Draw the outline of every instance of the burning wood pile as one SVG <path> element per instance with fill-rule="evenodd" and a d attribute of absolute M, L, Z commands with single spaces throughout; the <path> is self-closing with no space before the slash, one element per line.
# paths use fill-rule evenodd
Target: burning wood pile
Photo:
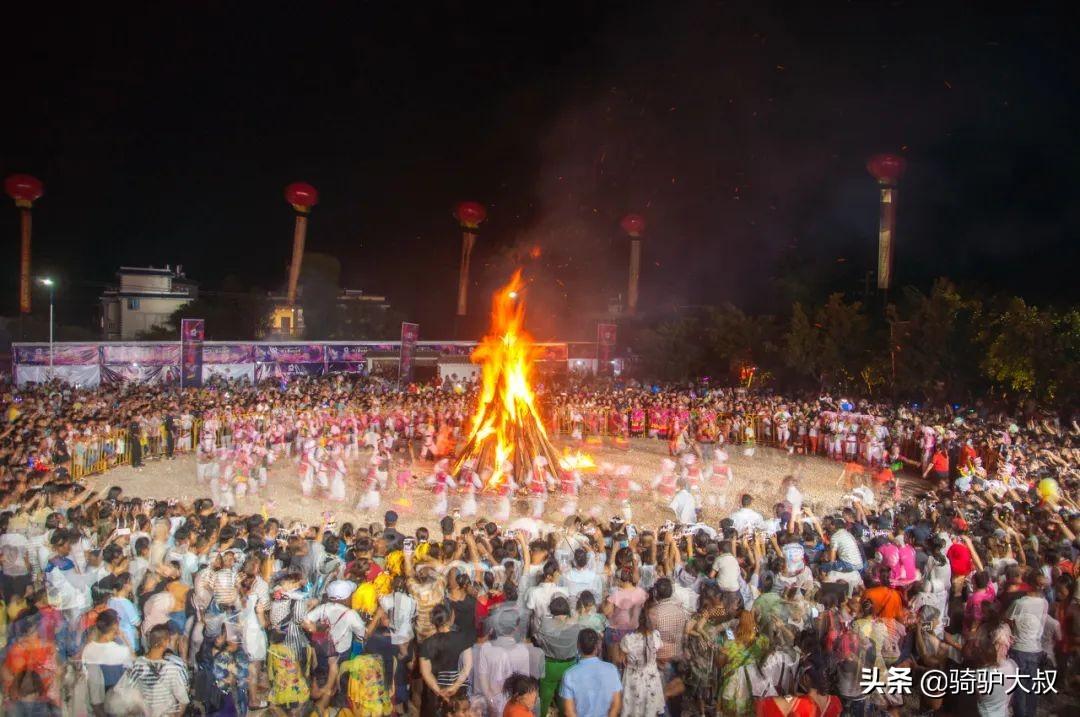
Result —
<path fill-rule="evenodd" d="M 496 489 L 508 482 L 521 486 L 532 471 L 545 471 L 548 483 L 554 483 L 554 472 L 562 468 L 573 469 L 591 461 L 584 455 L 561 456 L 551 442 L 542 420 L 531 381 L 532 364 L 540 353 L 524 326 L 525 307 L 523 294 L 524 283 L 519 269 L 507 284 L 493 295 L 490 329 L 472 355 L 472 360 L 481 365 L 482 387 L 466 444 L 454 467 L 455 475 L 468 466 L 479 474 L 486 489 Z"/>

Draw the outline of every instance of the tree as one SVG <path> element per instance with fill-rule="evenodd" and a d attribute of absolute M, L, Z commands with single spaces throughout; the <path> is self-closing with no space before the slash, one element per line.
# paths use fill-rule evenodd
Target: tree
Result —
<path fill-rule="evenodd" d="M 693 376 L 701 375 L 705 367 L 705 353 L 701 343 L 700 322 L 694 317 L 683 317 L 677 319 L 666 321 L 653 328 L 644 330 L 639 336 L 638 343 L 643 365 L 648 376 L 666 381 L 681 381 Z"/>
<path fill-rule="evenodd" d="M 1076 381 L 1080 376 L 1076 365 L 1080 359 L 1080 312 L 1074 309 L 1060 314 L 1050 310 L 1041 310 L 1025 303 L 1023 299 L 1014 297 L 986 323 L 980 337 L 985 349 L 982 367 L 988 377 L 1012 392 L 1042 400 L 1055 400 L 1066 403 L 1074 402 Z"/>
<path fill-rule="evenodd" d="M 395 339 L 400 336 L 400 327 L 403 317 L 399 312 L 376 303 L 360 301 L 342 301 L 335 314 L 332 328 L 327 337 L 342 340 L 366 340 Z"/>
<path fill-rule="evenodd" d="M 846 303 L 842 294 L 836 293 L 830 296 L 827 302 L 815 310 L 813 324 L 799 302 L 794 305 L 791 320 L 784 341 L 786 350 L 785 361 L 792 369 L 817 381 L 820 387 L 833 386 L 848 388 L 858 385 L 871 386 L 876 383 L 868 380 L 866 370 L 873 367 L 868 334 L 869 324 L 860 302 Z"/>
<path fill-rule="evenodd" d="M 202 292 L 196 299 L 185 304 L 171 314 L 166 322 L 140 334 L 138 338 L 142 340 L 178 340 L 181 320 L 185 318 L 201 318 L 205 320 L 206 338 L 210 340 L 255 340 L 268 330 L 273 305 L 265 294 L 254 288 L 241 291 L 239 282 L 234 278 L 226 278 L 221 292 Z"/>
<path fill-rule="evenodd" d="M 340 276 L 341 270 L 340 263 L 335 257 L 320 253 L 304 253 L 300 277 L 301 288 L 299 302 L 303 312 L 305 338 L 326 339 L 334 335 L 340 320 L 339 316 Z"/>
<path fill-rule="evenodd" d="M 788 330 L 784 337 L 785 364 L 799 374 L 812 378 L 821 386 L 824 380 L 820 358 L 820 335 L 811 322 L 805 310 L 800 302 L 796 302 L 793 307 Z"/>
<path fill-rule="evenodd" d="M 901 395 L 916 396 L 925 399 L 971 393 L 980 377 L 971 350 L 974 339 L 974 330 L 981 312 L 980 302 L 962 297 L 953 283 L 941 277 L 934 284 L 928 295 L 912 287 L 905 289 L 900 306 L 890 305 L 887 310 L 895 371 L 894 390 Z"/>
<path fill-rule="evenodd" d="M 736 376 L 740 367 L 744 365 L 764 365 L 769 363 L 775 351 L 776 328 L 773 317 L 749 315 L 731 304 L 725 304 L 719 307 L 707 309 L 703 317 L 702 339 L 705 345 L 707 354 L 705 358 L 708 365 L 714 369 L 722 369 Z"/>

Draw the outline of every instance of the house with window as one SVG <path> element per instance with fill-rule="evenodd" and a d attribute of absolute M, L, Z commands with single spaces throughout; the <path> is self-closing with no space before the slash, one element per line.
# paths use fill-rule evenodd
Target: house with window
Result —
<path fill-rule="evenodd" d="M 196 283 L 185 276 L 181 264 L 174 267 L 167 265 L 163 268 L 149 267 L 121 267 L 117 273 L 118 284 L 105 290 L 101 296 L 101 328 L 103 340 L 135 340 L 139 334 L 165 322 L 172 313 L 185 304 L 197 298 L 198 287 Z"/>

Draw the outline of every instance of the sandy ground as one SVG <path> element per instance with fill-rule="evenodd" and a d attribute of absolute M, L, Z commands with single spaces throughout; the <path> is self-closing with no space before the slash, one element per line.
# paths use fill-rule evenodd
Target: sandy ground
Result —
<path fill-rule="evenodd" d="M 769 517 L 772 505 L 780 498 L 780 483 L 787 474 L 800 476 L 804 499 L 817 514 L 840 505 L 843 492 L 837 485 L 842 465 L 824 458 L 793 456 L 782 450 L 758 447 L 751 457 L 735 447 L 729 453 L 735 479 L 724 486 L 702 485 L 701 501 L 706 522 L 713 524 L 736 509 L 743 492 L 755 496 L 755 508 Z M 379 510 L 366 512 L 353 509 L 359 497 L 359 478 L 366 461 L 360 460 L 350 465 L 348 497 L 344 502 L 302 495 L 293 462 L 283 458 L 272 468 L 267 489 L 259 498 L 246 497 L 238 499 L 238 512 L 245 514 L 259 511 L 265 506 L 269 514 L 290 521 L 317 522 L 325 511 L 331 511 L 339 525 L 346 520 L 358 524 L 381 521 L 383 511 L 392 508 L 401 516 L 399 527 L 410 532 L 420 524 L 434 528 L 438 519 L 433 510 L 433 495 L 419 481 L 402 496 L 393 487 L 383 495 Z M 124 466 L 88 479 L 89 485 L 97 490 L 119 485 L 128 495 L 185 501 L 209 496 L 209 487 L 197 483 L 193 456 L 185 455 L 172 460 L 149 461 L 140 471 Z M 597 446 L 584 448 L 598 462 L 631 465 L 633 479 L 642 489 L 631 496 L 632 521 L 639 525 L 658 525 L 674 517 L 664 500 L 649 488 L 668 450 L 665 442 L 637 438 L 628 450 Z M 578 514 L 606 517 L 622 513 L 621 504 L 601 499 L 588 473 L 578 505 Z M 562 499 L 554 494 L 548 501 L 545 519 L 553 523 L 563 522 Z M 480 516 L 491 513 L 483 496 L 479 502 Z M 426 464 L 420 463 L 414 472 L 426 476 Z M 515 506 L 515 512 L 524 514 L 525 504 Z M 457 507 L 456 496 L 451 496 L 451 510 Z M 557 442 L 560 448 L 569 443 Z"/>

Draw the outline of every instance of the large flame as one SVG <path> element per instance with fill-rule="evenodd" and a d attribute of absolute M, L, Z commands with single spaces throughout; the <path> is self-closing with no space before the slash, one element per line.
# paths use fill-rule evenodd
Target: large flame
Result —
<path fill-rule="evenodd" d="M 510 471 L 519 483 L 528 471 L 536 469 L 537 458 L 541 456 L 552 469 L 564 464 L 551 444 L 539 413 L 531 382 L 532 364 L 540 353 L 524 327 L 525 305 L 523 295 L 524 283 L 519 269 L 507 284 L 493 295 L 490 332 L 472 353 L 472 362 L 481 364 L 482 386 L 465 449 L 458 461 L 455 472 L 468 460 L 481 475 L 491 474 L 487 479 L 487 487 L 497 487 L 506 481 Z"/>

